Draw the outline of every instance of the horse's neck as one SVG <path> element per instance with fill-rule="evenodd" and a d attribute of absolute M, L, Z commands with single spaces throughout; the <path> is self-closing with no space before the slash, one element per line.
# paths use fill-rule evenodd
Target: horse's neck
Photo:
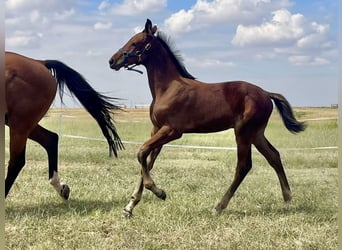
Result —
<path fill-rule="evenodd" d="M 145 66 L 147 70 L 149 84 L 152 95 L 154 99 L 159 95 L 165 92 L 169 88 L 171 83 L 176 79 L 179 79 L 180 75 L 174 63 L 171 59 L 166 50 L 161 46 L 160 50 L 156 51 L 149 61 Z"/>

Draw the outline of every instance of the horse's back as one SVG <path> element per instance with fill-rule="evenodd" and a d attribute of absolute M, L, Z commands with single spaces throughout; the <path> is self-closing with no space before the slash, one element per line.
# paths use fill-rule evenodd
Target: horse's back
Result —
<path fill-rule="evenodd" d="M 5 52 L 5 70 L 11 73 L 8 75 L 12 78 L 15 76 L 29 82 L 38 81 L 36 82 L 46 81 L 50 81 L 54 79 L 49 70 L 44 66 L 44 61 L 38 60 L 33 59 L 22 55 L 11 52 Z M 6 81 L 11 80 L 6 77 Z"/>
<path fill-rule="evenodd" d="M 256 85 L 245 81 L 227 81 L 229 82 L 211 83 L 204 83 L 200 82 L 203 87 L 201 91 L 204 96 L 211 92 L 217 101 L 222 104 L 222 100 L 223 98 L 231 111 L 237 113 L 244 112 L 244 108 L 245 109 L 249 107 L 245 107 L 246 102 L 252 103 L 260 108 L 268 109 L 273 108 L 272 102 L 267 91 Z M 216 100 L 211 100 L 214 102 Z"/>

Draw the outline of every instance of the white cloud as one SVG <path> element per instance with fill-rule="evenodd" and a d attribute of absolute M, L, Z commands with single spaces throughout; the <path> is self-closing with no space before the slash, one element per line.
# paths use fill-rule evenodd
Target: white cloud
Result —
<path fill-rule="evenodd" d="M 100 53 L 101 52 L 91 50 L 88 50 L 86 54 L 86 55 L 90 57 L 95 57 L 103 55 Z"/>
<path fill-rule="evenodd" d="M 32 22 L 36 22 L 40 17 L 40 12 L 37 10 L 33 10 L 30 14 L 30 21 Z"/>
<path fill-rule="evenodd" d="M 65 1 L 53 0 L 32 0 L 28 1 L 24 0 L 7 0 L 6 3 L 6 24 L 17 25 L 17 29 L 22 29 L 29 28 L 33 28 L 30 24 L 38 24 L 41 29 L 41 24 L 47 24 L 54 20 L 59 20 L 57 21 L 65 20 L 74 15 L 75 11 L 73 7 L 76 0 Z"/>
<path fill-rule="evenodd" d="M 304 65 L 315 65 L 313 66 L 319 65 L 323 65 L 331 63 L 326 59 L 318 57 L 315 57 L 307 55 L 298 55 L 296 56 L 291 56 L 288 58 L 290 62 L 294 64 L 295 65 L 301 66 Z"/>
<path fill-rule="evenodd" d="M 185 60 L 185 65 L 187 65 L 191 67 L 202 68 L 222 68 L 226 69 L 232 67 L 233 67 L 236 65 L 232 62 L 228 62 L 217 59 L 207 59 L 209 58 L 200 59 L 200 60 L 197 58 L 187 56 Z"/>
<path fill-rule="evenodd" d="M 258 26 L 256 25 L 245 26 L 243 25 L 238 25 L 235 36 L 232 40 L 232 44 L 236 46 L 241 46 L 241 47 L 254 45 L 267 45 L 271 44 L 276 46 L 280 44 L 286 44 L 295 42 L 298 39 L 302 37 L 305 32 L 304 27 L 304 16 L 301 14 L 296 14 L 292 15 L 289 11 L 285 9 L 281 9 L 273 12 L 273 19 Z"/>
<path fill-rule="evenodd" d="M 308 22 L 302 14 L 292 14 L 286 9 L 282 9 L 273 12 L 271 20 L 265 21 L 260 25 L 251 25 L 247 26 L 243 25 L 238 25 L 235 35 L 231 42 L 233 45 L 241 47 L 254 46 L 262 46 L 283 47 L 292 47 L 297 49 L 304 50 L 319 48 L 330 48 L 332 45 L 328 38 L 329 25 L 321 24 L 314 22 Z"/>
<path fill-rule="evenodd" d="M 74 15 L 75 14 L 75 10 L 72 8 L 68 10 L 64 10 L 60 12 L 55 12 L 54 14 L 54 18 L 57 20 L 64 20 Z"/>
<path fill-rule="evenodd" d="M 256 20 L 269 10 L 273 10 L 276 8 L 287 7 L 292 4 L 287 0 L 279 1 L 275 3 L 269 0 L 247 0 L 243 1 L 239 0 L 216 0 L 212 1 L 202 0 L 197 0 L 195 4 L 188 10 L 183 9 L 173 14 L 165 20 L 165 25 L 172 33 L 181 33 L 199 29 L 208 26 L 221 23 L 250 23 Z"/>
<path fill-rule="evenodd" d="M 66 23 L 70 21 L 72 16 L 76 14 L 74 7 L 75 0 L 66 1 L 52 0 L 32 0 L 28 1 L 24 0 L 8 0 L 6 3 L 6 47 L 13 49 L 19 48 L 20 49 L 30 49 L 42 47 L 43 35 L 44 39 L 56 35 L 50 30 L 54 27 L 63 23 Z"/>
<path fill-rule="evenodd" d="M 310 29 L 311 28 L 308 32 L 308 34 L 297 41 L 297 46 L 300 48 L 307 49 L 323 47 L 328 47 L 332 45 L 327 41 L 326 42 L 327 34 L 329 29 L 329 25 L 327 25 L 317 24 L 316 22 L 312 22 L 310 25 Z"/>
<path fill-rule="evenodd" d="M 124 15 L 131 16 L 140 14 L 148 12 L 157 12 L 161 10 L 166 7 L 167 1 L 168 0 L 142 0 L 138 1 L 134 0 L 124 0 L 122 4 L 118 4 L 114 5 L 111 11 L 114 14 Z"/>
<path fill-rule="evenodd" d="M 25 10 L 25 11 L 37 9 L 42 10 L 49 11 L 58 11 L 62 10 L 75 3 L 76 0 L 65 1 L 55 0 L 29 0 L 31 1 L 23 0 L 7 0 L 6 3 L 6 10 L 10 11 L 17 10 L 15 11 L 21 10 Z"/>
<path fill-rule="evenodd" d="M 325 51 L 333 49 L 334 43 L 329 40 L 328 32 L 329 30 L 329 25 L 324 24 L 320 24 L 316 22 L 310 22 L 301 14 L 293 14 L 285 8 L 272 12 L 272 18 L 269 20 L 265 20 L 261 25 L 238 25 L 235 35 L 231 41 L 233 45 L 244 48 L 249 47 L 249 48 L 258 47 L 260 51 L 263 47 L 266 53 L 274 52 L 274 58 L 278 55 L 289 60 L 293 64 L 298 66 L 307 65 L 323 65 L 331 63 L 328 59 L 324 58 L 321 54 Z"/>
<path fill-rule="evenodd" d="M 111 4 L 106 0 L 107 1 L 102 1 L 98 7 L 98 10 L 102 11 L 103 10 L 108 9 L 106 8 L 110 7 Z"/>
<path fill-rule="evenodd" d="M 112 23 L 111 22 L 101 23 L 103 22 L 98 22 L 94 25 L 94 29 L 97 30 L 107 30 L 111 28 L 112 27 Z"/>
<path fill-rule="evenodd" d="M 192 29 L 191 24 L 192 21 L 194 17 L 194 13 L 192 10 L 188 11 L 186 11 L 182 9 L 178 12 L 173 14 L 167 19 L 166 18 L 165 23 L 166 27 L 174 33 L 181 33 L 190 31 Z"/>
<path fill-rule="evenodd" d="M 13 47 L 22 48 L 26 48 L 30 47 L 30 48 L 39 46 L 39 39 L 44 35 L 40 34 L 42 33 L 34 34 L 30 32 L 22 32 L 18 31 L 20 32 L 15 32 L 15 34 L 5 39 L 6 46 Z"/>
<path fill-rule="evenodd" d="M 30 2 L 32 5 L 33 1 L 17 0 L 7 0 L 6 3 L 6 9 L 9 10 L 24 8 L 30 6 Z"/>

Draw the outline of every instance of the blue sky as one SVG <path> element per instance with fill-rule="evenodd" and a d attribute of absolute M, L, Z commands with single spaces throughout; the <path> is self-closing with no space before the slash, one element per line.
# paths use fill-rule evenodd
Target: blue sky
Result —
<path fill-rule="evenodd" d="M 146 76 L 123 70 L 117 72 L 110 69 L 107 61 L 133 34 L 142 30 L 147 17 L 151 19 L 153 23 L 158 25 L 160 30 L 170 35 L 184 59 L 185 64 L 189 72 L 201 81 L 212 82 L 236 80 L 247 80 L 269 91 L 283 93 L 293 106 L 328 106 L 338 102 L 338 50 L 337 39 L 338 1 L 316 0 L 311 1 L 269 0 L 195 0 L 191 1 L 147 0 L 136 1 L 132 0 L 103 1 L 79 0 L 62 1 L 58 0 L 6 0 L 5 28 L 6 34 L 5 46 L 7 50 L 40 59 L 57 59 L 66 63 L 84 75 L 98 91 L 103 92 L 115 97 L 123 98 L 123 103 L 130 106 L 150 103 L 151 99 Z M 74 107 L 74 103 L 67 100 L 67 106 Z"/>

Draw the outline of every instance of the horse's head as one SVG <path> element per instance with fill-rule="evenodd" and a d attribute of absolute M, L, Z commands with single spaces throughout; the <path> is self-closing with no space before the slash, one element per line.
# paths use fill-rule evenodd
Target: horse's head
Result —
<path fill-rule="evenodd" d="M 135 35 L 117 52 L 111 57 L 109 61 L 110 67 L 115 70 L 118 70 L 123 67 L 127 68 L 131 65 L 137 65 L 142 64 L 147 57 L 147 53 L 151 46 L 151 42 L 153 39 L 157 29 L 157 26 L 152 26 L 152 23 L 148 18 L 145 25 L 145 29 L 141 32 Z"/>

